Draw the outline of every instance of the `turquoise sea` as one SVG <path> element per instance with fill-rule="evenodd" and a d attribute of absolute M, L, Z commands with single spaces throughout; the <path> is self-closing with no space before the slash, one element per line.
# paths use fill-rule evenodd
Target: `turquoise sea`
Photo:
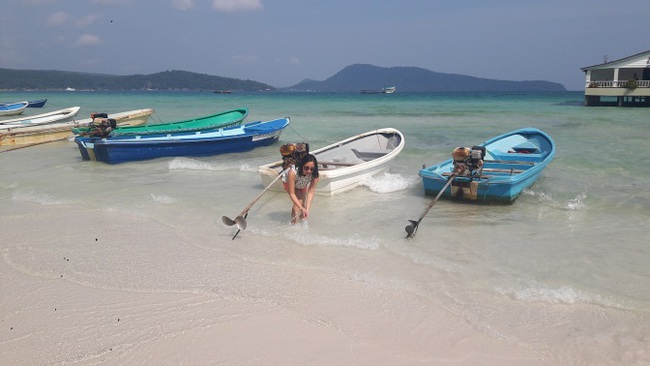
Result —
<path fill-rule="evenodd" d="M 308 142 L 313 149 L 380 127 L 396 127 L 406 136 L 406 147 L 386 173 L 345 194 L 315 198 L 308 225 L 289 226 L 290 201 L 284 193 L 268 192 L 250 211 L 247 229 L 231 240 L 235 230 L 220 223 L 221 216 L 235 217 L 263 188 L 256 166 L 280 159 L 279 144 L 243 153 L 196 158 L 171 158 L 113 165 L 83 161 L 74 143 L 63 141 L 0 153 L 0 179 L 1 267 L 37 278 L 62 278 L 80 286 L 131 292 L 189 292 L 272 303 L 290 313 L 293 298 L 307 289 L 291 291 L 278 284 L 291 279 L 266 275 L 305 271 L 343 277 L 357 285 L 377 291 L 401 291 L 416 297 L 427 306 L 403 305 L 406 321 L 417 327 L 419 317 L 426 317 L 429 306 L 443 309 L 484 337 L 531 351 L 546 365 L 649 365 L 650 359 L 650 166 L 646 155 L 650 138 L 650 108 L 584 107 L 582 92 L 544 94 L 524 93 L 391 94 L 295 93 L 274 92 L 218 94 L 208 92 L 0 92 L 0 102 L 49 98 L 45 108 L 26 110 L 29 115 L 79 104 L 81 119 L 96 111 L 110 113 L 142 108 L 155 108 L 154 122 L 169 122 L 241 107 L 249 108 L 248 122 L 290 116 L 291 122 L 280 142 Z M 417 219 L 433 198 L 424 196 L 418 169 L 447 159 L 455 146 L 470 146 L 515 128 L 537 127 L 555 138 L 557 155 L 538 181 L 511 205 L 478 205 L 439 201 L 424 219 L 415 239 L 404 239 L 407 219 Z M 369 322 L 385 317 L 381 303 L 359 300 Z M 94 239 L 108 244 L 100 251 L 84 244 Z M 54 259 L 67 256 L 85 259 L 63 264 Z M 159 235 L 150 228 L 155 222 L 167 235 Z M 0 314 L 6 326 L 13 314 Z M 323 319 L 344 330 L 334 319 Z M 446 329 L 430 329 L 431 333 L 444 333 Z"/>

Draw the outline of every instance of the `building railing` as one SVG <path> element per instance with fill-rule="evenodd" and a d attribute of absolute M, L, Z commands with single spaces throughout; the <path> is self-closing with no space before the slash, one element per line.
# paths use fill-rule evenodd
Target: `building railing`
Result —
<path fill-rule="evenodd" d="M 586 83 L 586 88 L 632 88 L 636 87 L 645 88 L 650 88 L 650 80 L 617 80 L 615 81 L 591 81 Z M 633 85 L 636 84 L 636 86 Z"/>

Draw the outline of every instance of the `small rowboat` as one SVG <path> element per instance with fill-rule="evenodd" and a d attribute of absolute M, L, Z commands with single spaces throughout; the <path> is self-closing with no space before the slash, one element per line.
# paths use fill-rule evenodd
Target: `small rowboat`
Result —
<path fill-rule="evenodd" d="M 316 188 L 316 193 L 322 195 L 332 195 L 348 191 L 362 184 L 365 179 L 386 171 L 394 158 L 401 152 L 405 145 L 405 139 L 401 132 L 391 127 L 371 131 L 354 136 L 311 152 L 318 159 L 319 182 Z M 281 172 L 282 166 L 282 160 L 272 163 L 259 166 L 258 171 L 265 186 L 270 185 Z M 277 180 L 271 187 L 271 190 L 282 191 L 284 186 Z"/>
<path fill-rule="evenodd" d="M 17 102 L 0 105 L 0 116 L 4 116 L 17 115 L 21 114 L 27 107 L 29 103 L 28 101 L 24 101 L 20 102 Z"/>
<path fill-rule="evenodd" d="M 5 129 L 12 128 L 34 126 L 54 123 L 71 121 L 78 113 L 81 107 L 75 106 L 71 107 L 31 116 L 25 116 L 8 120 L 4 120 L 0 121 L 0 133 Z"/>
<path fill-rule="evenodd" d="M 86 126 L 94 120 L 90 118 L 76 120 L 67 120 L 44 124 L 34 126 L 24 125 L 14 125 L 4 126 L 0 125 L 0 146 L 21 145 L 54 141 L 63 139 L 67 137 L 72 137 L 72 129 L 76 127 Z M 146 123 L 151 115 L 155 111 L 152 109 L 141 109 L 110 114 L 110 118 L 115 120 L 118 126 L 140 125 Z"/>
<path fill-rule="evenodd" d="M 165 157 L 190 156 L 205 156 L 250 150 L 257 147 L 271 145 L 277 141 L 285 127 L 289 126 L 290 118 L 283 118 L 264 122 L 260 121 L 238 126 L 234 126 L 215 130 L 138 135 L 110 136 L 104 138 L 94 137 L 76 137 L 75 141 L 79 148 L 83 160 L 94 160 L 109 163 L 116 163 Z"/>
<path fill-rule="evenodd" d="M 463 201 L 480 202 L 488 203 L 492 202 L 511 203 L 518 197 L 523 190 L 533 185 L 539 177 L 541 172 L 553 159 L 555 155 L 555 143 L 549 135 L 535 128 L 525 128 L 506 133 L 495 137 L 471 148 L 455 148 L 452 158 L 439 164 L 419 170 L 419 174 L 422 178 L 425 194 L 430 195 L 437 195 L 446 185 L 449 179 L 453 179 L 449 190 L 445 190 L 441 197 L 445 197 Z"/>
<path fill-rule="evenodd" d="M 45 104 L 47 101 L 47 99 L 39 99 L 41 100 L 29 101 L 28 104 L 27 108 L 42 108 Z"/>
<path fill-rule="evenodd" d="M 40 108 L 44 106 L 47 101 L 47 99 L 42 99 L 40 100 L 30 101 L 26 102 L 28 103 L 27 108 Z M 0 106 L 3 106 L 9 104 L 13 104 L 17 102 L 12 102 L 14 103 L 0 103 Z"/>

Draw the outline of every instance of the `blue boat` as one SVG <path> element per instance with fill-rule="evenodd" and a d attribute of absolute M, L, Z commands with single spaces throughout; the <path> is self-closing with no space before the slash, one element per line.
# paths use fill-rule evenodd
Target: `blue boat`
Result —
<path fill-rule="evenodd" d="M 14 102 L 0 105 L 0 116 L 4 116 L 17 115 L 21 114 L 26 109 L 29 102 L 27 101 L 24 101 L 20 102 Z"/>
<path fill-rule="evenodd" d="M 41 100 L 29 101 L 28 102 L 27 108 L 42 108 L 45 104 L 47 101 L 47 99 L 39 99 Z"/>
<path fill-rule="evenodd" d="M 44 106 L 47 101 L 47 99 L 39 99 L 41 100 L 27 101 L 27 105 L 26 108 L 40 108 Z M 12 102 L 10 103 L 0 103 L 0 107 L 5 106 L 10 104 L 23 103 L 25 102 Z"/>
<path fill-rule="evenodd" d="M 552 161 L 555 155 L 555 143 L 549 135 L 535 128 L 523 128 L 493 138 L 473 147 L 457 147 L 452 154 L 452 158 L 439 164 L 420 170 L 419 174 L 423 180 L 423 184 L 426 195 L 436 195 L 445 188 L 442 197 L 465 201 L 487 203 L 511 203 L 519 196 L 522 191 L 535 183 L 543 169 Z M 446 187 L 449 179 L 453 179 L 452 184 Z"/>
<path fill-rule="evenodd" d="M 76 137 L 75 141 L 79 148 L 83 160 L 94 160 L 109 163 L 116 163 L 165 157 L 192 156 L 206 156 L 226 153 L 246 151 L 261 146 L 266 146 L 277 142 L 282 132 L 290 123 L 289 117 L 264 122 L 258 121 L 243 125 L 224 128 L 217 130 L 138 135 L 110 136 L 105 138 L 91 137 Z"/>

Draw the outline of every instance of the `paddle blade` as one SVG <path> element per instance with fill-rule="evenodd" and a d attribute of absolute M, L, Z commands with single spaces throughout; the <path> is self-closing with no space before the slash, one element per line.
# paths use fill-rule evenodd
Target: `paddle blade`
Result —
<path fill-rule="evenodd" d="M 410 224 L 405 227 L 405 231 L 407 232 L 407 236 L 405 237 L 409 238 L 414 237 L 417 227 L 419 223 L 418 221 L 410 220 L 409 219 Z"/>
<path fill-rule="evenodd" d="M 237 218 L 236 216 L 235 222 L 239 230 L 245 230 L 247 225 L 247 223 L 243 216 L 238 216 Z"/>
<path fill-rule="evenodd" d="M 236 221 L 233 220 L 225 216 L 222 216 L 222 221 L 225 225 L 230 226 L 232 226 L 236 224 Z"/>

